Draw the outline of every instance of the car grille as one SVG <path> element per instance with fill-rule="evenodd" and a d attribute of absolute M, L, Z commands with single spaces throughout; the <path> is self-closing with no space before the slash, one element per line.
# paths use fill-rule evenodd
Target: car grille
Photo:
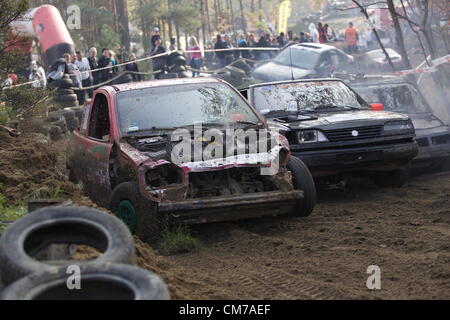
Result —
<path fill-rule="evenodd" d="M 330 130 L 325 131 L 326 136 L 330 142 L 346 141 L 367 139 L 376 138 L 382 135 L 383 126 L 379 125 L 375 126 L 370 126 L 349 128 Z"/>

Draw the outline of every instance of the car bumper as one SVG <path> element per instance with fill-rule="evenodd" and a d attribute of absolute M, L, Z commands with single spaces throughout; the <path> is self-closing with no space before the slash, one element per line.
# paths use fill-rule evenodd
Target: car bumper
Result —
<path fill-rule="evenodd" d="M 242 219 L 270 215 L 284 214 L 292 210 L 298 200 L 303 198 L 303 191 L 299 190 L 285 191 L 262 192 L 247 194 L 209 198 L 178 201 L 176 202 L 164 202 L 159 204 L 158 211 L 167 215 L 170 224 L 194 224 Z"/>
<path fill-rule="evenodd" d="M 444 134 L 446 135 L 439 134 L 422 137 L 416 139 L 419 144 L 419 152 L 417 156 L 414 160 L 414 162 L 417 162 L 429 160 L 436 158 L 445 158 L 450 157 L 450 133 Z"/>
<path fill-rule="evenodd" d="M 341 148 L 302 152 L 292 152 L 293 155 L 301 159 L 309 168 L 313 175 L 317 176 L 349 171 L 384 171 L 402 169 L 418 154 L 418 144 L 414 141 L 412 142 L 384 145 Z"/>

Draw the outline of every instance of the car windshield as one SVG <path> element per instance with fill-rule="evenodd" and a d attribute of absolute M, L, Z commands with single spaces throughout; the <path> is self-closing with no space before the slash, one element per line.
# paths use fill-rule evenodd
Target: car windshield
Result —
<path fill-rule="evenodd" d="M 314 69 L 317 63 L 319 56 L 317 52 L 300 47 L 288 47 L 277 55 L 272 61 L 279 64 L 283 65 L 290 66 L 308 70 Z"/>
<path fill-rule="evenodd" d="M 420 113 L 431 112 L 430 108 L 426 102 L 413 86 L 409 84 L 391 84 L 375 85 L 359 84 L 355 86 L 352 86 L 356 92 L 362 96 L 368 103 L 382 103 L 385 109 L 391 111 L 407 113 Z"/>
<path fill-rule="evenodd" d="M 217 124 L 222 125 L 239 122 L 258 123 L 259 119 L 254 112 L 241 97 L 225 84 L 219 83 L 176 85 L 139 89 L 117 93 L 117 109 L 119 126 L 122 134 L 126 135 L 134 132 L 161 129 L 171 129 L 193 125 L 199 122 L 206 125 L 211 124 Z"/>
<path fill-rule="evenodd" d="M 323 110 L 334 110 L 357 109 L 368 108 L 368 105 L 343 83 L 339 81 L 315 81 L 313 82 L 301 82 L 274 84 L 254 87 L 253 96 L 253 101 L 254 105 L 261 113 L 266 114 L 273 111 L 304 111 L 309 112 Z"/>

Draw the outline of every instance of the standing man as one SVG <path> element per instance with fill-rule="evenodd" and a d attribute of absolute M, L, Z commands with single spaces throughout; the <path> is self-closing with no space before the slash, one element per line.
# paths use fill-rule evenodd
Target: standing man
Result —
<path fill-rule="evenodd" d="M 221 68 L 225 67 L 226 66 L 225 51 L 216 51 L 215 53 L 217 62 Z M 226 49 L 226 44 L 222 39 L 222 37 L 219 33 L 217 36 L 216 44 L 215 42 L 214 48 L 215 50 Z"/>
<path fill-rule="evenodd" d="M 345 31 L 345 42 L 347 47 L 347 51 L 349 54 L 356 53 L 357 51 L 358 33 L 354 27 L 353 29 L 353 24 L 351 21 L 348 28 Z"/>
<path fill-rule="evenodd" d="M 74 53 L 70 54 L 66 52 L 63 56 L 63 57 L 67 63 L 68 72 L 73 83 L 73 87 L 75 88 L 82 89 L 81 75 L 75 63 L 76 59 L 76 55 Z M 84 97 L 82 96 L 82 92 L 84 96 L 84 91 L 82 90 L 76 90 L 75 92 L 77 96 L 78 104 L 83 105 L 84 103 Z"/>
<path fill-rule="evenodd" d="M 92 86 L 92 75 L 90 65 L 88 59 L 82 56 L 82 54 L 80 51 L 76 51 L 76 59 L 75 64 L 78 68 L 81 74 L 81 80 L 83 88 L 87 88 Z M 84 103 L 86 92 L 91 99 L 92 95 L 92 89 L 87 89 L 89 90 L 83 90 L 82 93 L 82 99 L 83 103 L 79 102 L 83 105 Z"/>
<path fill-rule="evenodd" d="M 98 78 L 98 72 L 92 72 L 98 68 L 97 49 L 94 47 L 93 47 L 89 49 L 89 55 L 88 59 L 90 67 L 92 80 L 93 84 L 95 84 L 99 83 Z M 90 97 L 92 97 L 92 90 L 90 93 Z"/>
<path fill-rule="evenodd" d="M 154 27 L 153 30 L 151 40 L 151 51 L 154 51 L 156 46 L 156 42 L 157 40 L 161 40 L 161 35 L 160 37 L 159 29 L 158 27 Z"/>
<path fill-rule="evenodd" d="M 98 69 L 100 69 L 108 67 L 112 67 L 112 64 L 110 58 L 109 49 L 105 48 L 103 49 L 102 50 L 102 57 L 99 59 L 98 64 Z M 104 69 L 97 72 L 98 74 L 98 83 L 102 83 L 107 81 L 110 79 L 110 75 L 112 75 L 112 68 L 107 68 L 109 69 Z"/>
<path fill-rule="evenodd" d="M 166 65 L 167 55 L 163 56 L 152 59 L 153 65 L 153 72 L 158 72 L 158 73 L 154 75 L 155 79 L 159 79 L 160 78 L 160 74 L 164 71 L 165 63 Z M 166 52 L 166 51 L 165 47 L 161 44 L 161 39 L 157 39 L 155 43 L 155 47 L 153 51 L 151 52 L 151 56 L 162 54 Z"/>
<path fill-rule="evenodd" d="M 285 36 L 284 32 L 281 32 L 277 38 L 278 46 L 279 48 L 283 48 L 286 45 Z"/>

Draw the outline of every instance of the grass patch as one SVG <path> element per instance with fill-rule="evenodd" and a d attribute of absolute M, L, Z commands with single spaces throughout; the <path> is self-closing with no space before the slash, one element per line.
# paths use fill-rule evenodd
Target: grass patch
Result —
<path fill-rule="evenodd" d="M 6 229 L 9 224 L 3 222 L 5 222 L 14 221 L 20 218 L 27 213 L 27 209 L 24 205 L 20 204 L 7 206 L 8 205 L 5 205 L 6 200 L 2 194 L 0 194 L 0 235 Z"/>
<path fill-rule="evenodd" d="M 189 252 L 199 248 L 201 245 L 200 241 L 192 236 L 190 229 L 186 226 L 180 225 L 169 229 L 166 231 L 161 241 L 161 253 L 164 255 L 170 255 Z"/>

